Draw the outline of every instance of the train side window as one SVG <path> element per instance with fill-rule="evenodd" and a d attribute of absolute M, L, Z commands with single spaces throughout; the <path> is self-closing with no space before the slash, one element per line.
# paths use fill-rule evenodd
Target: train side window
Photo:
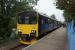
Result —
<path fill-rule="evenodd" d="M 48 19 L 46 17 L 45 24 L 48 24 Z"/>
<path fill-rule="evenodd" d="M 50 18 L 49 20 L 48 18 L 48 24 L 52 23 L 51 22 Z"/>
<path fill-rule="evenodd" d="M 44 20 L 44 24 L 46 24 L 46 17 Z"/>
<path fill-rule="evenodd" d="M 44 20 L 42 18 L 41 23 L 44 24 Z"/>

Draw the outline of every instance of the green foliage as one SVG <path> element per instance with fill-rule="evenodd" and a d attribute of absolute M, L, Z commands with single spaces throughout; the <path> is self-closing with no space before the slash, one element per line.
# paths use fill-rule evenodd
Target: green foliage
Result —
<path fill-rule="evenodd" d="M 57 8 L 58 8 L 62 10 L 64 10 L 64 15 L 66 20 L 66 22 L 68 18 L 68 21 L 73 20 L 75 19 L 74 15 L 75 17 L 75 0 L 57 0 L 57 3 L 56 1 Z"/>
<path fill-rule="evenodd" d="M 35 5 L 36 5 L 37 1 L 38 0 L 0 0 L 0 38 L 2 39 L 3 37 L 3 39 L 10 36 L 11 32 L 11 29 L 16 27 L 17 20 L 16 17 L 17 19 L 17 15 L 19 12 L 26 11 L 33 10 L 33 6 L 32 5 Z M 31 5 L 29 4 L 33 4 Z"/>

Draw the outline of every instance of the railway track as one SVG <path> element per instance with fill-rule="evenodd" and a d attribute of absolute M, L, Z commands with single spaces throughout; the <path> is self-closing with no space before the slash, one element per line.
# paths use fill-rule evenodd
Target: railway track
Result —
<path fill-rule="evenodd" d="M 27 46 L 29 45 L 25 45 L 21 44 L 17 41 L 11 41 L 13 42 L 9 42 L 0 47 L 0 50 L 21 50 L 21 49 L 26 47 Z"/>
<path fill-rule="evenodd" d="M 21 44 L 19 45 L 14 47 L 8 50 L 20 50 L 28 46 L 29 45 L 25 45 Z"/>

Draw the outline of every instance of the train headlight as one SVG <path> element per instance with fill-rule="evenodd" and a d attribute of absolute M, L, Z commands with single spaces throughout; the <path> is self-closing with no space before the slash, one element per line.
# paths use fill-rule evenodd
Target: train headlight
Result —
<path fill-rule="evenodd" d="M 30 34 L 30 38 L 32 39 L 32 38 L 36 37 L 36 30 L 32 30 Z"/>
<path fill-rule="evenodd" d="M 32 30 L 31 33 L 36 33 L 36 30 Z"/>
<path fill-rule="evenodd" d="M 18 32 L 21 32 L 21 30 L 18 30 Z"/>
<path fill-rule="evenodd" d="M 20 30 L 18 30 L 18 36 L 21 37 L 22 35 L 22 31 Z"/>
<path fill-rule="evenodd" d="M 22 31 L 20 30 L 18 30 L 18 34 L 22 34 Z"/>

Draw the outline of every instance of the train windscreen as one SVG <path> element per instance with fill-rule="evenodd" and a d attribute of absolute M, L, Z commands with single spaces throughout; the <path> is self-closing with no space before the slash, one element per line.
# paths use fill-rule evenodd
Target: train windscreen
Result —
<path fill-rule="evenodd" d="M 33 13 L 25 13 L 20 15 L 18 20 L 18 24 L 36 24 L 37 22 L 37 15 Z"/>

